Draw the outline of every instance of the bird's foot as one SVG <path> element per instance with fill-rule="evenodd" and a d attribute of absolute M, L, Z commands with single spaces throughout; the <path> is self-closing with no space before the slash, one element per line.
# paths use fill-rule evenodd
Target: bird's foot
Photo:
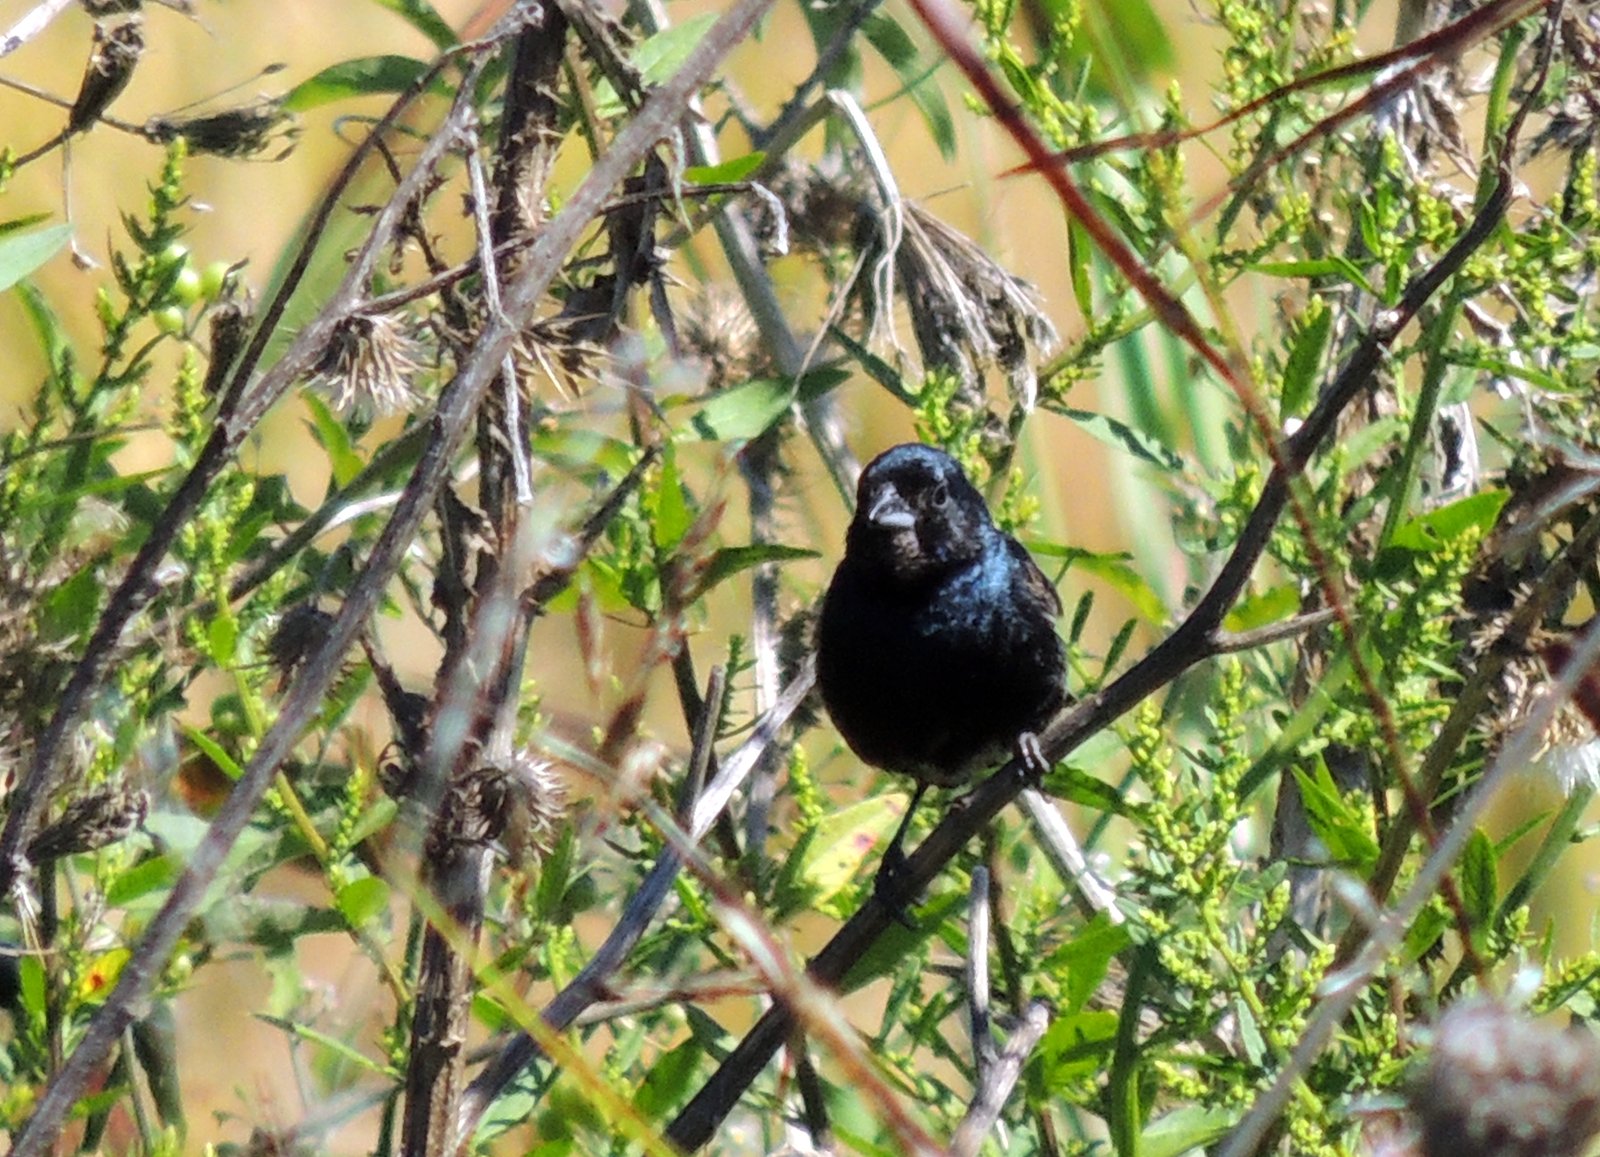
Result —
<path fill-rule="evenodd" d="M 891 916 L 905 928 L 914 929 L 909 913 L 911 899 L 907 874 L 908 859 L 897 843 L 890 847 L 883 857 L 874 881 L 873 893 L 877 902 L 887 909 Z"/>
<path fill-rule="evenodd" d="M 1024 731 L 1018 737 L 1016 743 L 1016 756 L 1023 764 L 1025 773 L 1032 787 L 1040 787 L 1046 774 L 1051 770 L 1051 764 L 1044 754 L 1037 735 L 1030 731 Z"/>

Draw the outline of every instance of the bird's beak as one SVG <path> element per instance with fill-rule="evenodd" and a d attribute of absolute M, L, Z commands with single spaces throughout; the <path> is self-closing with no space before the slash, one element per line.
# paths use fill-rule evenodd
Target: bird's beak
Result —
<path fill-rule="evenodd" d="M 867 512 L 867 520 L 874 526 L 890 531 L 902 531 L 912 529 L 915 525 L 915 514 L 892 484 L 886 484 L 874 496 Z"/>

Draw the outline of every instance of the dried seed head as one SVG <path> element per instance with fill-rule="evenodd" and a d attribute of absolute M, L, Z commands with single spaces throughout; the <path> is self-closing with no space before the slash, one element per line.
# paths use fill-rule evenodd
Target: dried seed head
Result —
<path fill-rule="evenodd" d="M 209 313 L 210 348 L 208 366 L 203 388 L 207 397 L 217 397 L 221 392 L 229 371 L 245 345 L 253 318 L 253 308 L 248 300 L 233 298 L 219 303 Z"/>
<path fill-rule="evenodd" d="M 90 127 L 125 88 L 144 49 L 142 18 L 135 13 L 96 23 L 92 50 L 75 100 L 69 113 L 67 132 L 76 134 Z"/>
<path fill-rule="evenodd" d="M 283 614 L 267 645 L 269 659 L 284 681 L 289 680 L 315 647 L 326 637 L 335 617 L 309 602 L 296 604 Z"/>
<path fill-rule="evenodd" d="M 238 159 L 253 158 L 280 142 L 284 147 L 269 160 L 278 161 L 289 155 L 300 133 L 295 115 L 285 109 L 282 98 L 262 97 L 250 103 L 214 112 L 187 117 L 172 115 L 151 117 L 144 126 L 144 135 L 154 142 L 167 143 L 180 137 L 184 139 L 191 153 L 204 153 Z"/>
<path fill-rule="evenodd" d="M 406 335 L 401 323 L 389 314 L 352 315 L 339 322 L 312 377 L 312 384 L 328 392 L 335 407 L 345 412 L 359 405 L 368 407 L 381 416 L 409 410 L 420 402 L 420 396 L 413 388 L 409 379 L 420 368 L 414 356 L 415 343 Z"/>
<path fill-rule="evenodd" d="M 1587 1028 L 1559 1029 L 1483 997 L 1459 1002 L 1447 1011 L 1436 1026 L 1434 1051 L 1410 1094 L 1410 1105 L 1422 1125 L 1423 1157 L 1575 1157 L 1600 1130 L 1600 1044 Z"/>
<path fill-rule="evenodd" d="M 760 341 L 757 326 L 742 298 L 715 287 L 707 286 L 690 300 L 682 315 L 679 328 L 680 345 L 684 354 L 705 364 L 708 389 L 718 390 L 762 375 L 769 358 Z"/>
<path fill-rule="evenodd" d="M 60 818 L 40 830 L 28 844 L 26 855 L 31 862 L 40 863 L 99 849 L 120 841 L 143 824 L 148 813 L 149 797 L 144 790 L 121 785 L 90 793 L 70 803 Z"/>
<path fill-rule="evenodd" d="M 1033 409 L 1038 387 L 1031 360 L 1035 351 L 1047 353 L 1056 348 L 1059 338 L 1032 286 L 1008 272 L 974 241 L 914 203 L 902 202 L 904 231 L 898 252 L 892 255 L 910 311 L 924 367 L 955 370 L 975 393 L 979 393 L 977 374 L 992 365 L 1006 374 L 1014 400 L 1026 411 Z"/>
<path fill-rule="evenodd" d="M 1559 704 L 1542 732 L 1532 768 L 1549 775 L 1564 796 L 1570 797 L 1581 787 L 1600 788 L 1600 672 L 1590 671 L 1581 676 L 1570 698 Z M 1539 708 L 1568 664 L 1572 652 L 1568 637 L 1539 632 L 1528 644 L 1526 652 L 1510 659 L 1502 668 L 1497 692 L 1503 704 L 1494 731 L 1496 739 L 1523 727 Z M 1468 647 L 1478 654 L 1499 643 L 1506 631 L 1509 612 L 1489 616 L 1486 626 L 1472 636 Z"/>
<path fill-rule="evenodd" d="M 445 839 L 458 846 L 501 844 L 509 862 L 522 868 L 551 848 L 552 838 L 565 815 L 567 798 L 566 787 L 549 762 L 522 751 L 512 756 L 505 766 L 483 765 L 457 780 L 446 794 L 443 809 L 445 822 L 439 828 Z"/>

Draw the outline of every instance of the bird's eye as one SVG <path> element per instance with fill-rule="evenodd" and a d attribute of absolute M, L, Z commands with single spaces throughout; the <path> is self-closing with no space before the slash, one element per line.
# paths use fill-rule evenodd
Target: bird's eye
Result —
<path fill-rule="evenodd" d="M 931 495 L 931 501 L 934 507 L 943 507 L 947 502 L 949 498 L 949 491 L 947 485 L 942 482 L 936 486 Z"/>

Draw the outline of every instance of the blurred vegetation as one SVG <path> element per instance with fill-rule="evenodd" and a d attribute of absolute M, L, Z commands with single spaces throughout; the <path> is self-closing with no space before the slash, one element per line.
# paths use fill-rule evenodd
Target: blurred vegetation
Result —
<path fill-rule="evenodd" d="M 236 1152 L 743 1152 L 1250 1153 L 1462 1148 L 1449 1126 L 1477 1097 L 1418 1061 L 1438 1016 L 1591 1018 L 1600 970 L 1591 911 L 1554 886 L 1594 834 L 1600 431 L 1596 427 L 1600 7 L 1586 3 L 1398 4 L 1217 0 L 1173 13 L 1129 1 L 738 3 L 693 13 L 638 0 L 613 17 L 571 0 L 447 19 L 423 0 L 379 0 L 366 15 L 432 47 L 274 73 L 277 92 L 132 122 L 117 119 L 123 88 L 180 12 L 90 2 L 29 7 L 0 51 L 1 72 L 59 17 L 84 31 L 82 75 L 59 67 L 49 132 L 0 131 L 0 288 L 27 324 L 4 387 L 27 402 L 0 426 L 0 941 L 0 1119 L 17 1151 Z M 846 523 L 859 461 L 912 431 L 958 456 L 1063 590 L 1077 704 L 1044 733 L 1047 796 L 981 825 L 1027 786 L 1009 766 L 946 816 L 914 862 L 932 884 L 903 926 L 871 898 L 877 851 L 906 805 L 906 783 L 859 767 L 805 698 L 809 623 Z M 339 167 L 272 263 L 192 250 L 194 165 L 277 161 L 306 139 L 305 117 L 342 109 Z M 1059 299 L 1020 278 L 989 236 L 905 195 L 888 136 L 911 125 L 994 199 L 1033 189 L 1024 263 L 1054 266 Z M 1546 1065 L 1499 1073 L 1490 1127 L 1582 1144 L 1600 1076 L 1588 1036 L 1517 1035 Z M 8 190 L 90 133 L 142 141 L 144 164 L 61 177 L 110 185 L 123 218 L 100 269 L 64 215 L 8 208 Z M 250 1051 L 221 1043 L 232 1100 L 187 1096 L 225 1035 L 196 997 L 241 958 L 263 964 L 271 990 L 231 1009 L 269 1026 L 299 1102 L 253 1097 Z M 1067 537 L 1116 496 L 1122 550 Z M 248 234 L 257 203 L 213 196 L 211 215 Z M 258 453 L 264 425 L 289 412 L 292 449 Z M 332 940 L 342 986 L 316 983 Z M 1060 806 L 1079 846 L 1037 817 Z"/>

